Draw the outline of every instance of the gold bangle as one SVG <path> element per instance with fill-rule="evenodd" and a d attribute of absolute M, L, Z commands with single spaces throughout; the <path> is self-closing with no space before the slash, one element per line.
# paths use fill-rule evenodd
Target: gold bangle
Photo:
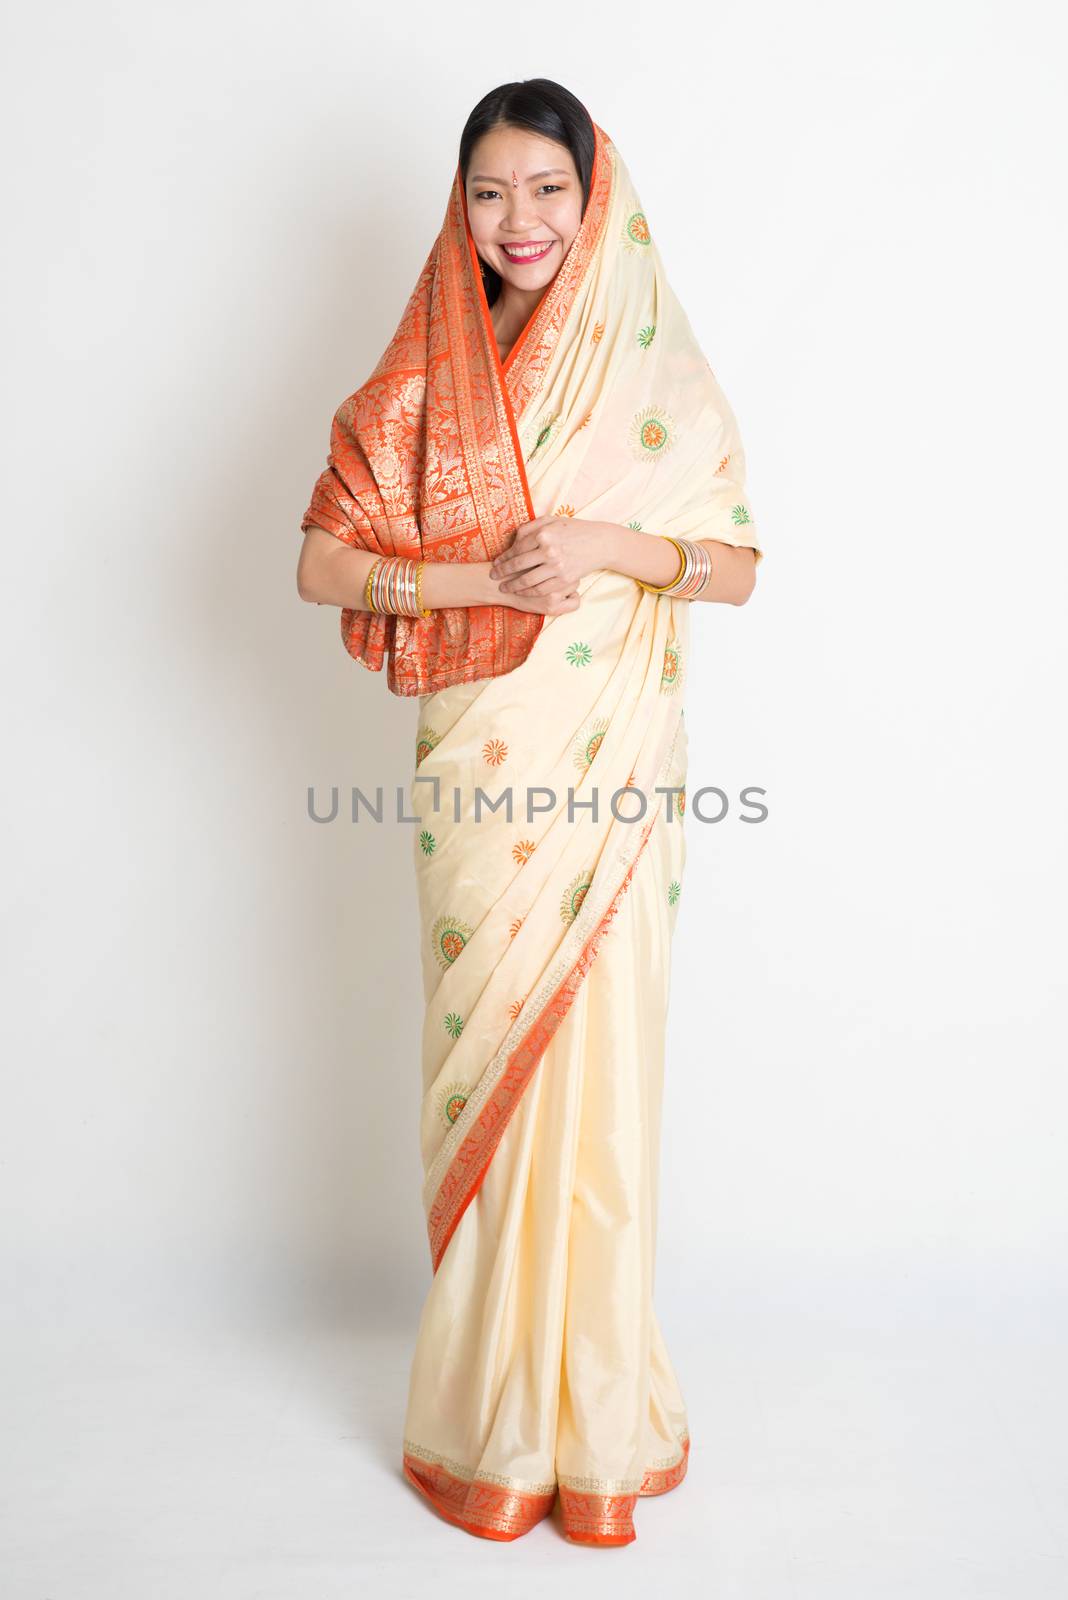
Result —
<path fill-rule="evenodd" d="M 374 612 L 375 610 L 371 596 L 372 584 L 375 572 L 382 558 L 378 557 L 373 561 L 366 580 L 364 592 L 364 605 L 363 609 Z"/>
<path fill-rule="evenodd" d="M 431 610 L 423 606 L 421 584 L 423 567 L 427 564 L 421 560 L 416 566 L 415 581 L 416 605 L 420 615 L 424 618 L 429 618 L 432 614 Z"/>
<path fill-rule="evenodd" d="M 674 545 L 681 561 L 677 572 L 668 583 L 660 586 L 651 585 L 642 580 L 637 580 L 642 588 L 648 592 L 657 593 L 662 593 L 672 588 L 679 580 L 685 568 L 686 562 L 685 553 L 677 540 L 670 536 L 663 536 Z"/>

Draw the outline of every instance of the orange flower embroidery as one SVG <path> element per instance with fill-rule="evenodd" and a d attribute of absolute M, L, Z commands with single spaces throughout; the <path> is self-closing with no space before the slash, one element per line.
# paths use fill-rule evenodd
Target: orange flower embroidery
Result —
<path fill-rule="evenodd" d="M 590 421 L 592 417 L 592 409 L 584 417 L 578 426 L 578 430 L 580 430 L 586 426 Z"/>
<path fill-rule="evenodd" d="M 514 938 L 523 924 L 523 918 L 516 918 L 509 927 L 509 937 Z"/>
<path fill-rule="evenodd" d="M 518 864 L 525 864 L 530 858 L 535 848 L 535 841 L 523 840 L 513 846 L 512 853 L 514 858 Z"/>
<path fill-rule="evenodd" d="M 731 458 L 729 454 L 723 458 L 715 470 L 717 475 L 722 473 Z"/>
<path fill-rule="evenodd" d="M 641 211 L 634 213 L 628 220 L 625 227 L 625 234 L 629 240 L 641 245 L 648 245 L 651 239 L 651 235 L 646 217 Z"/>
<path fill-rule="evenodd" d="M 602 321 L 597 323 L 594 328 L 591 335 L 591 341 L 595 344 L 599 343 L 605 331 L 606 324 Z"/>
<path fill-rule="evenodd" d="M 490 739 L 483 747 L 483 758 L 486 763 L 492 766 L 499 766 L 508 756 L 508 745 L 500 739 Z"/>
<path fill-rule="evenodd" d="M 569 504 L 564 504 L 556 508 L 554 515 L 571 518 L 575 517 L 575 508 Z"/>
<path fill-rule="evenodd" d="M 521 1012 L 526 1000 L 526 996 L 513 1002 L 509 1009 L 510 1020 L 515 1021 Z"/>

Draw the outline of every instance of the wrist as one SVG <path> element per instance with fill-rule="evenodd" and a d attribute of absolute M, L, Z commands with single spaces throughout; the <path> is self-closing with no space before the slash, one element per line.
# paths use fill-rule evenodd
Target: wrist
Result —
<path fill-rule="evenodd" d="M 613 541 L 613 564 L 616 570 L 626 576 L 638 579 L 644 576 L 648 564 L 646 554 L 650 547 L 650 535 L 642 531 L 626 526 L 620 525 L 615 528 L 616 537 Z"/>
<path fill-rule="evenodd" d="M 674 543 L 663 535 L 621 526 L 618 532 L 622 540 L 617 569 L 639 583 L 657 586 L 670 584 L 680 572 L 680 554 Z"/>
<path fill-rule="evenodd" d="M 495 581 L 489 577 L 490 562 L 437 562 L 428 560 L 424 566 L 421 587 L 423 605 L 432 610 L 447 608 L 504 603 Z"/>
<path fill-rule="evenodd" d="M 472 574 L 476 587 L 476 595 L 471 604 L 484 605 L 499 605 L 508 603 L 508 595 L 500 593 L 499 580 L 490 575 L 491 560 L 475 563 Z"/>
<path fill-rule="evenodd" d="M 620 571 L 624 570 L 627 556 L 627 540 L 635 531 L 622 525 L 609 522 L 598 523 L 597 546 L 596 544 L 597 565 L 610 570 Z"/>

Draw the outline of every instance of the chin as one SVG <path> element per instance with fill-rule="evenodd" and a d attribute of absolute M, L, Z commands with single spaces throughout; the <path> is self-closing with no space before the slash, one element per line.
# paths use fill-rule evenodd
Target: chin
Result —
<path fill-rule="evenodd" d="M 556 275 L 558 265 L 551 270 L 542 272 L 536 277 L 529 274 L 521 276 L 511 274 L 507 272 L 499 273 L 500 277 L 514 287 L 524 289 L 535 289 L 547 286 Z"/>

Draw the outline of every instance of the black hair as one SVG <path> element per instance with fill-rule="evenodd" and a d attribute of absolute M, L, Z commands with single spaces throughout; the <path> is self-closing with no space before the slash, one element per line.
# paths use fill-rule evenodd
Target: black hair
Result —
<path fill-rule="evenodd" d="M 582 102 L 562 85 L 546 78 L 534 78 L 501 85 L 487 93 L 472 110 L 462 130 L 459 151 L 460 180 L 465 183 L 475 145 L 482 136 L 498 126 L 523 128 L 563 145 L 570 151 L 582 185 L 582 215 L 589 201 L 596 144 L 592 119 Z M 493 305 L 501 290 L 501 278 L 488 263 L 482 262 L 482 273 L 488 304 Z"/>

